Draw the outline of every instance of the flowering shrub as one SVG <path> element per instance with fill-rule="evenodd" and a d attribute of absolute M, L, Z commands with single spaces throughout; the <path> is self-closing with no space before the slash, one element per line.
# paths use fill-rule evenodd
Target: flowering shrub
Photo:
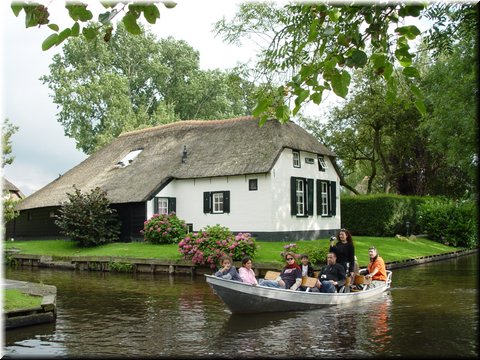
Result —
<path fill-rule="evenodd" d="M 185 259 L 191 259 L 193 263 L 198 265 L 209 264 L 212 269 L 214 269 L 220 258 L 225 255 L 230 256 L 234 261 L 241 260 L 244 256 L 249 256 L 253 258 L 256 248 L 255 239 L 248 233 L 239 233 L 235 236 L 231 233 L 229 229 L 218 225 L 212 226 L 207 226 L 205 229 L 198 232 L 187 234 L 184 239 L 179 242 L 179 252 L 182 253 Z"/>
<path fill-rule="evenodd" d="M 187 226 L 184 221 L 180 219 L 176 216 L 175 212 L 171 212 L 170 214 L 155 214 L 148 220 L 144 222 L 144 228 L 141 232 L 144 236 L 144 241 L 156 244 L 170 244 L 177 243 L 184 238 L 187 230 Z"/>

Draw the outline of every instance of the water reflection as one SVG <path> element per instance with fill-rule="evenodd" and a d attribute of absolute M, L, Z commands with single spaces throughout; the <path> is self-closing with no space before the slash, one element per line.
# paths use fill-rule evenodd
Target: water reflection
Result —
<path fill-rule="evenodd" d="M 138 274 L 125 274 L 65 271 L 46 269 L 7 269 L 6 277 L 18 280 L 41 282 L 57 286 L 58 323 L 6 331 L 4 351 L 8 357 L 41 356 L 127 356 L 210 357 L 214 356 L 235 357 L 291 356 L 298 357 L 440 356 L 460 356 L 475 357 L 478 353 L 478 272 L 477 255 L 457 259 L 396 270 L 394 274 L 392 289 L 379 298 L 361 304 L 299 312 L 250 315 L 232 315 L 201 277 Z"/>

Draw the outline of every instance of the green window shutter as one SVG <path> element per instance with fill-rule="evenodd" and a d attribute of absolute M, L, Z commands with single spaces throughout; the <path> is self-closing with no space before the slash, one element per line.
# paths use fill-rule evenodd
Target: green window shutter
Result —
<path fill-rule="evenodd" d="M 159 210 L 158 198 L 156 197 L 154 197 L 154 214 L 158 214 Z"/>
<path fill-rule="evenodd" d="M 321 206 L 321 181 L 317 179 L 316 182 L 316 193 L 317 211 L 317 216 L 321 215 L 322 211 Z"/>
<path fill-rule="evenodd" d="M 331 181 L 330 183 L 329 181 L 329 191 L 330 189 L 329 196 L 329 202 L 330 206 L 329 213 L 331 216 L 335 216 L 336 214 L 336 183 L 335 181 Z"/>
<path fill-rule="evenodd" d="M 314 183 L 313 179 L 306 179 L 306 193 L 307 205 L 306 214 L 309 216 L 314 215 L 313 202 L 314 190 L 313 192 Z"/>
<path fill-rule="evenodd" d="M 291 177 L 291 215 L 295 215 L 297 214 L 296 199 L 296 179 L 295 177 Z"/>
<path fill-rule="evenodd" d="M 212 208 L 211 207 L 211 193 L 209 192 L 204 192 L 203 195 L 203 212 L 206 213 L 211 213 Z"/>
<path fill-rule="evenodd" d="M 224 191 L 223 194 L 223 212 L 226 213 L 230 213 L 230 191 Z"/>
<path fill-rule="evenodd" d="M 176 198 L 168 198 L 168 213 L 175 212 L 176 212 Z"/>

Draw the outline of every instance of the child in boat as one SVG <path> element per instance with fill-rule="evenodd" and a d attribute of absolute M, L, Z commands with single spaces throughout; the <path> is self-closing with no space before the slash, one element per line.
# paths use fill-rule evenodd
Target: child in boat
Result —
<path fill-rule="evenodd" d="M 252 269 L 252 261 L 250 257 L 246 256 L 246 257 L 242 259 L 242 267 L 240 267 L 238 271 L 240 276 L 241 277 L 243 282 L 249 284 L 254 285 L 258 285 L 257 279 L 256 279 L 254 271 Z"/>
<path fill-rule="evenodd" d="M 242 279 L 237 271 L 235 266 L 233 266 L 232 261 L 232 259 L 228 256 L 224 256 L 220 259 L 220 263 L 221 267 L 215 274 L 216 277 L 220 277 L 224 279 L 231 280 L 239 281 L 242 282 Z"/>
<path fill-rule="evenodd" d="M 314 277 L 314 270 L 309 260 L 309 258 L 307 254 L 302 254 L 300 258 L 301 264 L 300 266 L 302 271 L 302 278 L 307 277 Z M 306 286 L 301 286 L 300 285 L 299 290 L 304 291 L 306 291 L 308 287 Z"/>

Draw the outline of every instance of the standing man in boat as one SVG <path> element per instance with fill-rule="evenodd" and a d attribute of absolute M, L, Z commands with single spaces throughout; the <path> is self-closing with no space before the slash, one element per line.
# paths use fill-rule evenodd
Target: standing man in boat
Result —
<path fill-rule="evenodd" d="M 346 280 L 346 275 L 344 266 L 336 262 L 337 258 L 336 254 L 333 252 L 329 252 L 327 256 L 327 265 L 321 271 L 318 276 L 316 287 L 320 292 L 325 293 L 336 293 L 336 287 L 340 287 L 344 285 Z M 315 290 L 315 288 L 311 290 Z"/>
<path fill-rule="evenodd" d="M 375 246 L 371 246 L 368 251 L 370 261 L 367 267 L 368 273 L 365 277 L 366 279 L 370 279 L 373 281 L 368 286 L 368 288 L 372 288 L 380 286 L 384 284 L 387 278 L 385 262 L 378 254 L 377 250 Z"/>

